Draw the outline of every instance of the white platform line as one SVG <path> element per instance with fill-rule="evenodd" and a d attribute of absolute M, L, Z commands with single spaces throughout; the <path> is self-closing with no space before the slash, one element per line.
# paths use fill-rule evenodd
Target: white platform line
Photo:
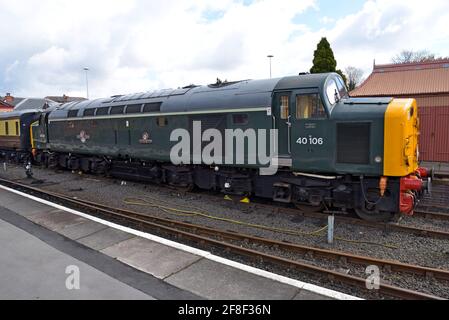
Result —
<path fill-rule="evenodd" d="M 362 300 L 360 298 L 304 282 L 246 265 L 214 255 L 212 253 L 166 239 L 147 233 L 143 232 L 95 217 L 67 207 L 60 205 L 51 202 L 22 192 L 0 185 L 1 189 L 14 193 L 40 203 L 65 211 L 112 228 L 132 234 L 161 244 L 180 250 L 229 266 L 237 269 L 282 283 L 289 285 L 327 297 L 340 300 Z"/>

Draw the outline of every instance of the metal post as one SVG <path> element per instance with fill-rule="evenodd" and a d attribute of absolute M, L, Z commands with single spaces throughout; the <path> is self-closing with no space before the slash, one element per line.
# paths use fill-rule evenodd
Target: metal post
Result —
<path fill-rule="evenodd" d="M 275 56 L 271 55 L 266 56 L 269 58 L 270 72 L 270 80 L 272 77 L 272 58 Z"/>
<path fill-rule="evenodd" d="M 334 240 L 334 216 L 332 215 L 333 216 L 328 216 L 328 240 L 327 238 L 328 244 L 333 244 Z"/>
<path fill-rule="evenodd" d="M 86 73 L 86 91 L 87 99 L 89 99 L 89 89 L 88 78 L 88 74 L 89 68 L 87 67 L 85 67 L 84 70 Z"/>

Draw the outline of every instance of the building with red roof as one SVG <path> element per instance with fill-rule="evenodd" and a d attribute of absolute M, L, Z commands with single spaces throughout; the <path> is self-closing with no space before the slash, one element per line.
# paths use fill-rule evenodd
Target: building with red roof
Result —
<path fill-rule="evenodd" d="M 14 110 L 14 106 L 11 102 L 10 95 L 9 92 L 4 98 L 0 97 L 0 112 L 10 112 Z"/>
<path fill-rule="evenodd" d="M 374 65 L 373 71 L 369 77 L 357 88 L 349 94 L 354 97 L 370 97 L 374 96 L 385 97 L 408 98 L 415 98 L 419 107 L 420 117 L 420 158 L 425 161 L 438 162 L 445 162 L 449 163 L 449 59 L 438 60 L 415 63 L 394 64 L 382 65 Z"/>

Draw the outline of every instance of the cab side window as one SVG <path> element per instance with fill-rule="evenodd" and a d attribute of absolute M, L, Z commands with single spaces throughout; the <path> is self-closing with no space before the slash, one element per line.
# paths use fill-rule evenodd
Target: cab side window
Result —
<path fill-rule="evenodd" d="M 285 95 L 280 97 L 280 115 L 281 119 L 288 119 L 290 113 L 289 110 L 289 96 L 288 96 Z"/>
<path fill-rule="evenodd" d="M 322 119 L 327 117 L 325 111 L 324 106 L 318 94 L 312 94 L 308 95 L 296 95 L 296 119 Z"/>

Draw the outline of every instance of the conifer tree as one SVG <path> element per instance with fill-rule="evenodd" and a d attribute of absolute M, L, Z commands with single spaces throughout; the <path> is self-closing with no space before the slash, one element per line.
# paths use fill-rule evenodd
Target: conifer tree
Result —
<path fill-rule="evenodd" d="M 310 71 L 312 73 L 320 73 L 335 72 L 341 75 L 346 84 L 346 78 L 342 71 L 336 69 L 337 65 L 337 61 L 336 60 L 332 49 L 329 43 L 324 36 L 318 44 L 317 48 L 314 53 L 313 65 Z"/>

